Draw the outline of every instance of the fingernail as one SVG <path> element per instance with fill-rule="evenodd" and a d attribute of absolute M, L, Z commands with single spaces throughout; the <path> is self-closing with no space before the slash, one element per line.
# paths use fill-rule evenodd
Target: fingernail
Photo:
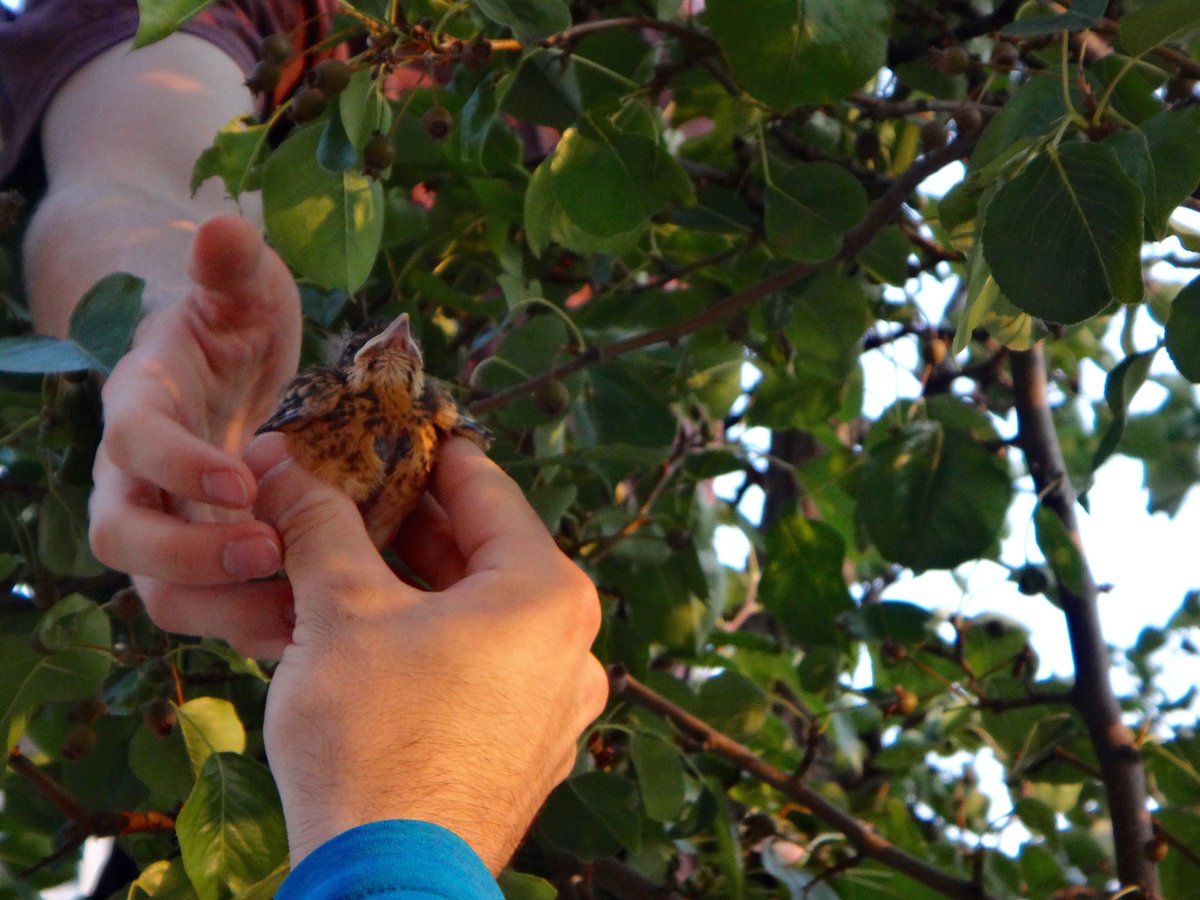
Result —
<path fill-rule="evenodd" d="M 202 485 L 205 492 L 212 501 L 228 506 L 246 507 L 249 502 L 249 493 L 243 480 L 238 473 L 227 470 L 218 470 L 205 473 L 202 477 Z"/>
<path fill-rule="evenodd" d="M 240 579 L 262 578 L 275 574 L 280 570 L 282 562 L 279 551 L 274 542 L 265 537 L 253 537 L 228 543 L 223 550 L 223 564 L 229 574 Z"/>

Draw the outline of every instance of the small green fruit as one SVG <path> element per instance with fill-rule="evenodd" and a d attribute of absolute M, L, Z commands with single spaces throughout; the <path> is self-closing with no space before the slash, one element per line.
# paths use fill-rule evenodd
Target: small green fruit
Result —
<path fill-rule="evenodd" d="M 946 48 L 937 56 L 937 64 L 940 69 L 948 74 L 957 75 L 966 73 L 970 67 L 972 60 L 971 56 L 965 48 L 957 45 Z"/>
<path fill-rule="evenodd" d="M 282 75 L 281 66 L 277 63 L 265 59 L 256 63 L 249 78 L 245 81 L 245 85 L 252 91 L 256 93 L 267 93 L 274 90 L 280 82 Z"/>
<path fill-rule="evenodd" d="M 293 46 L 289 37 L 285 34 L 275 33 L 264 39 L 261 50 L 263 60 L 280 65 L 290 59 L 293 53 Z"/>
<path fill-rule="evenodd" d="M 365 145 L 363 154 L 364 164 L 364 172 L 368 177 L 377 178 L 387 169 L 391 166 L 395 158 L 395 148 L 388 135 L 376 131 Z"/>
<path fill-rule="evenodd" d="M 327 95 L 333 95 L 339 93 L 347 87 L 353 73 L 351 68 L 345 61 L 334 58 L 321 60 L 314 68 L 310 76 L 312 86 L 322 91 Z"/>
<path fill-rule="evenodd" d="M 62 748 L 62 756 L 69 761 L 75 761 L 89 754 L 95 749 L 97 741 L 95 731 L 90 724 L 80 724 L 72 727 L 68 733 Z"/>
<path fill-rule="evenodd" d="M 534 394 L 533 401 L 539 411 L 550 418 L 557 418 L 565 414 L 570 404 L 570 393 L 563 381 L 553 379 L 539 385 Z"/>
<path fill-rule="evenodd" d="M 921 129 L 920 135 L 922 146 L 928 151 L 938 149 L 946 145 L 949 139 L 949 133 L 945 124 L 938 120 L 931 120 L 924 123 Z"/>
<path fill-rule="evenodd" d="M 322 114 L 327 104 L 328 98 L 325 92 L 315 87 L 308 87 L 303 89 L 294 97 L 290 110 L 291 119 L 298 124 L 315 120 Z"/>
<path fill-rule="evenodd" d="M 448 110 L 439 106 L 433 106 L 422 116 L 422 124 L 426 132 L 433 140 L 438 141 L 444 140 L 449 135 L 453 122 L 452 116 Z"/>
<path fill-rule="evenodd" d="M 976 104 L 960 107 L 954 114 L 953 119 L 959 134 L 973 134 L 981 128 L 983 123 L 981 112 Z"/>
<path fill-rule="evenodd" d="M 175 708 L 171 702 L 163 698 L 157 698 L 144 706 L 142 711 L 143 715 L 143 722 L 146 727 L 161 737 L 166 737 L 174 729 L 176 722 L 176 713 Z"/>

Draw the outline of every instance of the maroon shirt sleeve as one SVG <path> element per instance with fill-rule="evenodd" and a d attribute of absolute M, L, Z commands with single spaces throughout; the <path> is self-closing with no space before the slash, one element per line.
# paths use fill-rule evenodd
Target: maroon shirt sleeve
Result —
<path fill-rule="evenodd" d="M 77 70 L 100 53 L 134 36 L 138 22 L 136 0 L 27 0 L 23 13 L 0 18 L 0 185 L 19 175 L 21 183 L 41 182 L 38 124 L 57 90 Z M 338 5 L 335 0 L 306 0 L 297 3 L 280 0 L 225 0 L 203 10 L 180 30 L 210 41 L 224 51 L 248 74 L 257 60 L 262 38 L 275 32 L 290 33 L 297 45 L 310 44 L 328 25 Z"/>

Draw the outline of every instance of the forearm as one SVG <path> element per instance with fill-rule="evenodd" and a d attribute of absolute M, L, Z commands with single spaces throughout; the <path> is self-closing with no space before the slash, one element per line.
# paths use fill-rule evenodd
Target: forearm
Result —
<path fill-rule="evenodd" d="M 253 100 L 235 63 L 215 46 L 183 33 L 135 52 L 120 44 L 84 66 L 59 90 L 43 120 L 41 135 L 49 188 L 30 225 L 25 250 L 25 272 L 35 324 L 43 332 L 62 336 L 78 299 L 99 277 L 126 270 L 147 280 L 146 307 L 154 312 L 181 298 L 189 283 L 186 271 L 187 251 L 197 224 L 219 212 L 240 212 L 253 221 L 258 218 L 257 198 L 243 196 L 241 208 L 226 196 L 220 179 L 209 179 L 193 197 L 190 184 L 193 162 L 231 118 L 253 111 Z"/>
<path fill-rule="evenodd" d="M 145 311 L 156 312 L 181 299 L 191 284 L 186 275 L 187 251 L 198 223 L 220 212 L 240 211 L 234 203 L 218 196 L 174 197 L 162 191 L 146 190 L 132 184 L 79 181 L 52 186 L 30 222 L 25 245 L 25 275 L 32 316 L 37 331 L 56 336 L 65 336 L 72 311 L 84 293 L 100 278 L 117 271 L 129 272 L 146 280 Z M 259 216 L 256 198 L 243 198 L 241 213 L 253 221 Z"/>

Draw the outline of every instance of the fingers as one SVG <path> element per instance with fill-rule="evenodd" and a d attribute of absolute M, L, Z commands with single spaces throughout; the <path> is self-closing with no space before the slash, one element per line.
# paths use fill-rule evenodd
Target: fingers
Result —
<path fill-rule="evenodd" d="M 560 564 L 564 558 L 536 513 L 528 503 L 519 487 L 481 450 L 465 438 L 455 438 L 443 444 L 434 474 L 432 493 L 445 511 L 459 548 L 467 563 L 467 572 L 510 569 L 516 566 L 536 572 L 541 565 Z"/>
<path fill-rule="evenodd" d="M 181 423 L 157 408 L 160 404 L 153 399 L 154 381 L 147 377 L 138 384 L 130 383 L 136 361 L 131 363 L 130 369 L 115 372 L 105 390 L 105 424 L 103 448 L 107 460 L 119 470 L 135 474 L 177 497 L 231 508 L 248 509 L 253 502 L 256 488 L 252 474 L 242 461 L 197 436 Z"/>
<path fill-rule="evenodd" d="M 461 580 L 465 573 L 466 562 L 458 548 L 448 517 L 432 497 L 425 495 L 403 521 L 391 546 L 412 572 L 435 590 L 444 590 Z"/>
<path fill-rule="evenodd" d="M 260 475 L 256 513 L 278 530 L 284 545 L 284 568 L 295 589 L 298 615 L 304 613 L 304 604 L 311 598 L 340 599 L 366 586 L 387 584 L 402 588 L 385 564 L 370 539 L 358 509 L 344 493 L 318 479 L 287 456 L 286 437 L 272 432 L 256 439 L 247 450 L 246 459 L 252 470 Z"/>
<path fill-rule="evenodd" d="M 182 586 L 148 578 L 134 578 L 135 585 L 149 615 L 158 627 L 173 633 L 217 637 L 225 640 L 243 655 L 265 659 L 278 659 L 290 641 L 294 616 L 291 585 L 283 579 L 214 588 Z"/>
<path fill-rule="evenodd" d="M 245 219 L 234 215 L 218 215 L 201 224 L 194 237 L 188 268 L 189 277 L 201 289 L 198 310 L 207 327 L 215 331 L 235 331 L 246 325 L 263 325 L 263 315 L 273 315 L 285 306 L 293 314 L 299 307 L 298 291 L 286 267 L 275 253 L 267 247 L 258 229 Z"/>
<path fill-rule="evenodd" d="M 222 585 L 275 574 L 282 565 L 282 549 L 277 534 L 265 523 L 250 521 L 224 523 L 190 522 L 162 510 L 157 489 L 116 469 L 100 450 L 97 459 L 94 488 L 89 509 L 89 538 L 96 557 L 111 568 L 185 585 Z"/>

